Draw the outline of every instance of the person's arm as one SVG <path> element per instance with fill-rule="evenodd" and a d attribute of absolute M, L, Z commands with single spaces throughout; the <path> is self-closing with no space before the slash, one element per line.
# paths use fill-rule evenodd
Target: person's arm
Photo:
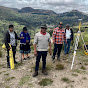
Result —
<path fill-rule="evenodd" d="M 30 35 L 28 33 L 28 40 L 25 41 L 30 44 Z"/>
<path fill-rule="evenodd" d="M 34 46 L 33 44 L 34 48 L 34 55 L 37 56 L 37 44 L 38 42 L 37 35 L 35 35 L 34 40 Z"/>
<path fill-rule="evenodd" d="M 71 28 L 71 39 L 73 42 L 74 33 L 73 35 L 73 30 Z"/>
<path fill-rule="evenodd" d="M 52 35 L 53 43 L 55 44 L 56 33 L 56 29 L 55 28 Z"/>
<path fill-rule="evenodd" d="M 37 51 L 36 44 L 34 44 L 34 55 L 37 56 Z"/>
<path fill-rule="evenodd" d="M 51 56 L 51 41 L 49 44 L 49 52 Z"/>
<path fill-rule="evenodd" d="M 67 42 L 66 37 L 66 33 L 64 31 L 64 38 L 66 44 Z"/>
<path fill-rule="evenodd" d="M 6 48 L 9 49 L 10 49 L 10 47 L 8 43 L 8 32 L 6 32 L 4 40 Z"/>
<path fill-rule="evenodd" d="M 51 39 L 49 34 L 49 40 L 48 38 L 49 46 L 49 52 L 51 56 Z"/>
<path fill-rule="evenodd" d="M 17 40 L 20 40 L 25 38 L 23 37 L 18 37 L 17 33 L 15 31 L 15 36 Z"/>

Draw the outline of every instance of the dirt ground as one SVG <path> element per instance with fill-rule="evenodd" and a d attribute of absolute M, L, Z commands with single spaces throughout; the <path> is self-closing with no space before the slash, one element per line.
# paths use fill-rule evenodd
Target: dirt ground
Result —
<path fill-rule="evenodd" d="M 6 58 L 6 53 L 4 50 L 3 54 L 3 57 L 0 58 L 0 88 L 88 88 L 88 56 L 81 54 L 77 54 L 76 56 L 73 70 L 71 70 L 72 54 L 73 53 L 67 54 L 69 55 L 64 55 L 62 51 L 61 56 L 61 60 L 60 62 L 56 59 L 55 63 L 53 63 L 50 55 L 48 53 L 47 60 L 47 65 L 48 75 L 46 76 L 42 74 L 41 70 L 42 64 L 41 66 L 42 61 L 41 59 L 39 74 L 38 76 L 34 78 L 33 76 L 32 78 L 32 76 L 34 72 L 35 60 L 36 60 L 32 52 L 30 55 L 31 58 L 24 61 L 23 62 L 21 65 L 20 60 L 20 55 L 18 51 L 16 55 L 16 60 L 20 63 L 17 65 L 16 66 L 14 70 L 12 70 L 8 68 L 7 69 Z M 46 79 L 44 78 L 51 80 L 52 82 L 51 84 L 47 83 L 47 85 L 45 86 L 39 84 L 39 83 L 42 79 Z M 59 67 L 59 65 L 62 65 L 62 67 Z M 45 83 L 44 81 L 43 83 Z"/>

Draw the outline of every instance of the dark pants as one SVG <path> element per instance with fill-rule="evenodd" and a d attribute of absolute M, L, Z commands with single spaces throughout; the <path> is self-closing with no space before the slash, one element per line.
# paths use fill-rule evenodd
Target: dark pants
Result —
<path fill-rule="evenodd" d="M 54 49 L 53 56 L 54 58 L 52 59 L 56 59 L 55 58 L 56 52 L 57 54 L 57 56 L 60 57 L 60 55 L 63 44 L 54 44 Z M 58 51 L 59 52 L 57 52 L 57 51 Z"/>
<path fill-rule="evenodd" d="M 42 56 L 42 69 L 46 69 L 46 63 L 47 51 L 38 51 L 37 53 L 36 62 L 35 71 L 38 71 L 39 67 L 39 63 Z"/>
<path fill-rule="evenodd" d="M 16 50 L 16 46 L 12 46 L 12 50 L 13 54 L 14 62 L 16 62 L 15 58 Z M 9 50 L 7 48 L 7 63 L 10 67 L 10 61 L 9 54 Z"/>

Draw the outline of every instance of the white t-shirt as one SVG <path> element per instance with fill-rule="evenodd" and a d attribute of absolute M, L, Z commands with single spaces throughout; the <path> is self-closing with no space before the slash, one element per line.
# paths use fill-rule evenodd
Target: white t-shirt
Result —
<path fill-rule="evenodd" d="M 10 32 L 9 30 L 10 38 L 10 43 L 12 46 L 16 46 L 15 35 L 15 33 L 14 32 Z"/>
<path fill-rule="evenodd" d="M 66 29 L 66 39 L 70 39 L 71 35 L 71 30 L 69 29 L 70 30 Z"/>
<path fill-rule="evenodd" d="M 46 35 L 42 35 L 39 31 L 38 33 L 36 33 L 34 40 L 34 44 L 38 45 L 37 46 L 37 51 L 47 51 L 48 49 L 49 42 L 51 42 L 50 35 L 50 34 L 46 32 Z"/>

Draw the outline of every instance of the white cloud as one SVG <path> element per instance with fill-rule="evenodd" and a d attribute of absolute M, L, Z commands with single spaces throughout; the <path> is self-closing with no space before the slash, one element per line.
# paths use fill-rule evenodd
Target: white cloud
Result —
<path fill-rule="evenodd" d="M 76 10 L 82 11 L 87 13 L 88 11 L 87 7 L 88 9 L 88 0 L 0 0 L 0 5 L 1 5 L 14 8 L 19 8 L 20 9 L 24 7 L 30 7 L 38 9 L 47 9 L 52 10 L 58 13 L 69 11 L 73 10 L 74 9 L 78 9 Z"/>

